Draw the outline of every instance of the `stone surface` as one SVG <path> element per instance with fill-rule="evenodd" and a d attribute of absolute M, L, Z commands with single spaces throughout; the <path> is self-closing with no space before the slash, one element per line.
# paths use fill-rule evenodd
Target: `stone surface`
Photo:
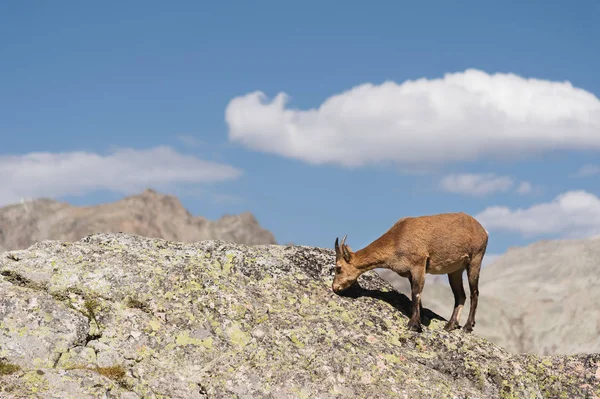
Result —
<path fill-rule="evenodd" d="M 426 309 L 423 334 L 406 330 L 410 301 L 371 271 L 344 297 L 331 292 L 333 250 L 298 246 L 259 245 L 250 246 L 214 241 L 187 244 L 125 234 L 97 234 L 74 242 L 44 241 L 22 250 L 0 254 L 0 365 L 18 365 L 19 369 L 0 374 L 0 398 L 306 398 L 599 398 L 600 382 L 597 376 L 600 354 L 544 357 L 512 354 L 477 335 L 442 331 L 443 319 Z"/>

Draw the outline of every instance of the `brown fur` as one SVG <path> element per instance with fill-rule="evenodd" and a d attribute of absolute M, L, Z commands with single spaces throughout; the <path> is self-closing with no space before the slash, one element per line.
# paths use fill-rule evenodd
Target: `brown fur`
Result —
<path fill-rule="evenodd" d="M 421 296 L 426 274 L 447 274 L 455 299 L 454 309 L 451 317 L 445 326 L 446 331 L 458 328 L 459 318 L 466 299 L 462 281 L 462 274 L 466 269 L 471 295 L 471 303 L 469 315 L 463 330 L 471 332 L 475 324 L 475 316 L 478 299 L 478 282 L 480 269 L 488 241 L 488 233 L 475 218 L 461 212 L 402 218 L 380 237 L 364 248 L 355 252 L 345 243 L 346 236 L 339 245 L 337 238 L 335 243 L 336 255 L 336 272 L 332 287 L 333 291 L 338 293 L 353 285 L 362 273 L 377 268 L 387 268 L 410 280 L 411 285 L 412 305 L 412 315 L 408 323 L 409 328 L 416 331 L 422 331 L 420 316 L 421 308 Z"/>

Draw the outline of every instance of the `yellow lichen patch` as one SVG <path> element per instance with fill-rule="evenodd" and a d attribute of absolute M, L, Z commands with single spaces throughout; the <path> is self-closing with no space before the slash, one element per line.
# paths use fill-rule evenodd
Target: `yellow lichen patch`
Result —
<path fill-rule="evenodd" d="M 233 309 L 235 313 L 236 317 L 236 319 L 240 319 L 244 318 L 244 317 L 248 311 L 248 309 L 243 305 L 233 305 Z"/>
<path fill-rule="evenodd" d="M 231 342 L 235 345 L 240 347 L 244 347 L 249 343 L 251 339 L 249 335 L 241 329 L 237 323 L 233 323 L 228 329 L 227 327 L 227 333 Z"/>
<path fill-rule="evenodd" d="M 160 329 L 161 325 L 160 321 L 156 319 L 153 319 L 148 322 L 153 331 L 157 331 Z"/>
<path fill-rule="evenodd" d="M 172 342 L 167 345 L 166 345 L 165 349 L 167 352 L 171 352 L 172 351 L 176 348 L 176 344 Z"/>
<path fill-rule="evenodd" d="M 293 333 L 291 333 L 290 336 L 291 341 L 292 341 L 297 347 L 302 348 L 306 345 L 301 341 L 300 341 L 298 337 Z"/>
<path fill-rule="evenodd" d="M 338 302 L 334 300 L 329 300 L 327 304 L 328 307 L 337 310 L 344 310 L 344 309 Z"/>
<path fill-rule="evenodd" d="M 208 337 L 208 338 L 200 340 L 200 345 L 208 349 L 211 349 L 213 345 L 213 339 L 212 337 Z"/>
<path fill-rule="evenodd" d="M 301 298 L 300 303 L 304 306 L 309 305 L 311 304 L 311 300 L 309 296 L 305 295 Z"/>
<path fill-rule="evenodd" d="M 342 311 L 339 316 L 341 320 L 346 322 L 348 323 L 352 321 L 350 314 L 346 311 Z"/>
<path fill-rule="evenodd" d="M 311 398 L 310 394 L 306 391 L 303 389 L 299 389 L 301 390 L 295 390 L 296 393 L 299 399 L 307 399 Z"/>
<path fill-rule="evenodd" d="M 384 353 L 386 354 L 381 354 L 380 356 L 391 362 L 396 363 L 401 363 L 401 361 L 399 357 L 395 355 Z"/>
<path fill-rule="evenodd" d="M 151 348 L 145 345 L 143 345 L 139 347 L 138 346 L 137 351 L 138 355 L 144 358 L 151 354 L 155 353 L 155 351 Z"/>
<path fill-rule="evenodd" d="M 32 393 L 36 393 L 42 391 L 46 391 L 48 388 L 48 381 L 44 376 L 44 372 L 40 370 L 36 370 L 28 372 L 22 377 L 25 382 L 27 387 Z"/>
<path fill-rule="evenodd" d="M 232 260 L 234 256 L 235 255 L 230 254 L 226 254 L 227 259 L 226 263 L 222 265 L 222 269 L 227 273 L 229 273 L 230 272 L 233 265 Z"/>
<path fill-rule="evenodd" d="M 57 366 L 62 367 L 69 367 L 84 362 L 88 364 L 96 364 L 96 353 L 93 348 L 88 347 L 83 349 L 78 353 L 74 350 L 70 350 L 62 353 L 58 361 Z"/>
<path fill-rule="evenodd" d="M 192 280 L 190 281 L 188 281 L 185 287 L 185 291 L 187 292 L 202 291 L 204 290 L 204 287 L 196 281 Z"/>
<path fill-rule="evenodd" d="M 180 346 L 191 345 L 201 346 L 208 349 L 212 348 L 213 342 L 213 338 L 209 337 L 204 339 L 200 339 L 194 338 L 189 336 L 188 332 L 184 331 L 176 336 L 175 343 Z"/>
<path fill-rule="evenodd" d="M 50 366 L 53 363 L 48 359 L 44 359 L 37 357 L 35 358 L 34 358 L 32 363 L 34 367 L 39 367 L 41 368 Z"/>
<path fill-rule="evenodd" d="M 196 316 L 193 313 L 188 311 L 189 312 L 185 312 L 185 314 L 187 317 L 189 321 L 194 322 L 196 320 Z"/>

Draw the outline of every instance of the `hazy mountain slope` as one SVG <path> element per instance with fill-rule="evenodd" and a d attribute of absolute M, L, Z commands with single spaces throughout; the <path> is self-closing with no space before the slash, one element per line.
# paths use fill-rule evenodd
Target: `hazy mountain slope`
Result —
<path fill-rule="evenodd" d="M 522 248 L 511 248 L 494 262 L 482 270 L 480 281 L 480 298 L 477 315 L 476 333 L 514 352 L 526 352 L 542 354 L 568 354 L 584 352 L 600 352 L 600 281 L 600 237 L 576 240 L 553 240 L 541 241 Z M 426 283 L 422 300 L 425 306 L 446 317 L 450 316 L 453 303 L 453 296 L 446 278 L 433 282 Z M 404 279 L 386 270 L 379 273 L 393 284 L 395 288 L 405 293 L 409 292 L 409 283 Z M 461 320 L 465 321 L 470 303 L 468 298 Z M 469 294 L 465 276 L 465 291 Z"/>
<path fill-rule="evenodd" d="M 525 350 L 537 353 L 561 353 L 600 352 L 600 237 L 586 239 L 541 241 L 523 248 L 513 248 L 482 272 L 482 291 L 489 295 L 507 302 L 515 311 L 521 312 L 522 334 L 521 342 Z"/>
<path fill-rule="evenodd" d="M 211 239 L 216 239 L 245 244 L 272 244 L 276 242 L 272 233 L 262 228 L 252 214 L 247 212 L 239 215 L 227 215 L 215 221 L 211 221 L 199 216 L 192 216 L 175 196 L 159 194 L 153 190 L 146 190 L 140 194 L 127 197 L 115 202 L 85 207 L 78 207 L 48 199 L 40 199 L 24 204 L 9 205 L 0 209 L 0 251 L 26 248 L 35 242 L 47 239 L 74 241 L 89 234 L 104 232 L 123 232 L 184 242 L 190 242 Z"/>

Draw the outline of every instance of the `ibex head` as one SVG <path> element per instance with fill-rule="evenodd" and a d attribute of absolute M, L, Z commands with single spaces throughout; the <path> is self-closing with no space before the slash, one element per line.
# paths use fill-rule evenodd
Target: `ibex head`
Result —
<path fill-rule="evenodd" d="M 362 272 L 352 264 L 356 256 L 349 246 L 345 244 L 345 241 L 347 236 L 346 234 L 339 245 L 338 238 L 336 238 L 335 245 L 336 258 L 335 275 L 332 285 L 333 291 L 337 293 L 346 289 L 352 285 L 358 278 Z"/>

